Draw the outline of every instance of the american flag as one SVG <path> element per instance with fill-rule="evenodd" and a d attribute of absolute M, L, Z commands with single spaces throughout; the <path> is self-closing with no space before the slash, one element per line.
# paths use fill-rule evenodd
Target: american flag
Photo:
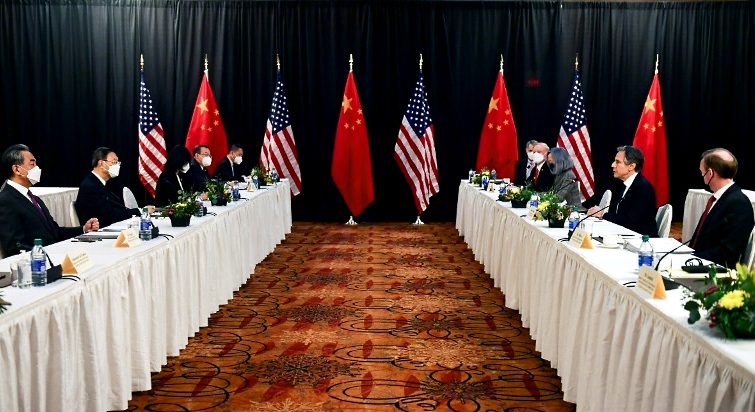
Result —
<path fill-rule="evenodd" d="M 301 175 L 293 132 L 291 126 L 280 69 L 277 75 L 277 83 L 268 120 L 260 158 L 261 164 L 269 171 L 274 167 L 280 176 L 291 179 L 291 191 L 294 196 L 299 194 L 301 190 Z"/>
<path fill-rule="evenodd" d="M 415 89 L 403 118 L 394 151 L 394 156 L 412 189 L 418 211 L 422 213 L 429 205 L 430 197 L 439 191 L 437 164 L 434 142 L 434 131 L 422 75 L 420 71 Z"/>
<path fill-rule="evenodd" d="M 581 195 L 583 200 L 594 195 L 595 187 L 591 156 L 591 145 L 586 123 L 586 114 L 579 71 L 575 69 L 570 98 L 557 141 L 557 145 L 566 149 L 572 157 L 575 163 L 573 170 L 580 184 Z"/>
<path fill-rule="evenodd" d="M 139 115 L 139 164 L 138 166 L 139 178 L 146 190 L 150 192 L 153 197 L 155 196 L 155 189 L 157 180 L 164 169 L 167 154 L 163 130 L 154 108 L 150 93 L 145 83 L 144 71 L 141 70 L 140 100 Z"/>

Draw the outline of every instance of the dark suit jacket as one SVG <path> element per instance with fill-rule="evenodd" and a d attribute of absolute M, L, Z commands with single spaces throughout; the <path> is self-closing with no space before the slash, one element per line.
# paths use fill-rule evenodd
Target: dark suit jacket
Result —
<path fill-rule="evenodd" d="M 532 170 L 530 177 L 527 181 L 531 183 L 532 188 L 536 191 L 541 192 L 545 192 L 549 190 L 553 187 L 553 183 L 555 178 L 548 168 L 547 162 L 544 162 L 542 168 L 540 169 L 537 183 L 535 183 L 535 169 Z"/>
<path fill-rule="evenodd" d="M 735 183 L 728 188 L 716 202 L 710 211 L 698 234 L 699 238 L 695 240 L 697 236 L 693 235 L 690 245 L 694 245 L 695 255 L 732 268 L 739 262 L 746 248 L 749 236 L 755 224 L 755 220 L 751 201 Z"/>
<path fill-rule="evenodd" d="M 137 208 L 130 209 L 125 206 L 122 197 L 113 192 L 110 188 L 102 184 L 100 180 L 91 172 L 88 172 L 79 187 L 76 203 L 76 209 L 80 222 L 85 222 L 94 217 L 98 219 L 100 227 L 108 226 L 116 222 L 122 221 L 141 214 L 140 210 Z"/>
<path fill-rule="evenodd" d="M 0 255 L 5 257 L 18 254 L 21 248 L 30 251 L 36 238 L 42 239 L 43 245 L 49 245 L 84 233 L 82 227 L 60 227 L 53 219 L 43 201 L 37 197 L 37 201 L 44 213 L 44 218 L 30 201 L 13 187 L 8 186 L 0 192 Z"/>
<path fill-rule="evenodd" d="M 513 184 L 517 186 L 524 186 L 527 179 L 526 170 L 527 166 L 529 162 L 529 159 L 525 157 L 525 158 L 517 160 L 515 167 L 515 174 Z"/>
<path fill-rule="evenodd" d="M 243 178 L 240 172 L 241 165 L 234 165 L 226 155 L 219 163 L 216 169 L 213 177 L 225 181 L 239 181 L 243 182 Z"/>
<path fill-rule="evenodd" d="M 607 212 L 603 214 L 603 219 L 607 220 L 625 227 L 643 235 L 648 235 L 651 237 L 658 237 L 657 227 L 655 218 L 656 214 L 656 198 L 653 186 L 644 176 L 638 173 L 633 182 L 622 199 L 622 195 L 626 187 L 620 179 L 615 179 L 615 183 L 611 189 L 612 193 L 612 199 Z"/>
<path fill-rule="evenodd" d="M 210 178 L 208 171 L 200 166 L 195 160 L 191 160 L 189 169 L 185 175 L 184 179 L 185 187 L 189 190 L 196 192 L 205 192 L 205 184 Z"/>
<path fill-rule="evenodd" d="M 174 171 L 166 171 L 161 174 L 156 184 L 155 206 L 164 206 L 177 201 L 178 195 L 178 191 L 182 190 L 178 180 L 181 179 L 183 186 L 186 191 L 189 191 L 189 186 L 184 179 L 184 173 L 179 172 L 177 175 Z"/>

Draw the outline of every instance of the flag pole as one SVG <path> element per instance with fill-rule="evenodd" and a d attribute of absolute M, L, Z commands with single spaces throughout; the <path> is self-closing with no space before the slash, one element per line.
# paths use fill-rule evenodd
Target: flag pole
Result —
<path fill-rule="evenodd" d="M 503 56 L 501 53 L 500 58 L 500 71 L 503 75 L 503 67 L 504 63 Z"/>
<path fill-rule="evenodd" d="M 280 61 L 279 54 L 276 53 L 276 60 L 277 70 L 280 71 Z"/>
<path fill-rule="evenodd" d="M 144 59 L 143 54 L 140 54 L 140 68 L 143 72 L 144 66 Z"/>
<path fill-rule="evenodd" d="M 349 72 L 351 73 L 353 70 L 353 56 L 350 52 L 349 61 Z M 344 224 L 349 225 L 357 225 L 357 222 L 354 221 L 353 216 L 354 215 L 350 215 L 349 220 Z"/>
<path fill-rule="evenodd" d="M 205 54 L 204 65 L 204 72 L 206 76 L 207 74 L 208 80 L 209 83 L 208 68 L 208 59 L 207 54 Z"/>
<path fill-rule="evenodd" d="M 579 62 L 579 57 L 577 52 L 575 60 L 575 70 L 578 70 Z"/>
<path fill-rule="evenodd" d="M 656 76 L 658 73 L 659 57 L 658 53 L 657 55 L 656 53 L 655 71 Z"/>
<path fill-rule="evenodd" d="M 416 221 L 412 224 L 415 225 L 424 225 L 424 224 L 421 220 L 420 215 L 418 215 Z M 420 52 L 419 66 L 420 72 L 422 72 L 423 60 L 422 54 Z"/>

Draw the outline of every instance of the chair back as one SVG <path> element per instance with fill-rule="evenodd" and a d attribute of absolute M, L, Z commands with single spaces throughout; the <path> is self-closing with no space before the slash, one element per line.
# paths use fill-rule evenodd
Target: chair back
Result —
<path fill-rule="evenodd" d="M 123 197 L 124 203 L 126 207 L 131 209 L 136 208 L 138 209 L 139 207 L 135 197 L 133 193 L 128 187 L 124 187 L 123 190 Z"/>
<path fill-rule="evenodd" d="M 744 255 L 742 259 L 742 263 L 746 264 L 748 268 L 752 269 L 755 264 L 755 228 L 753 228 L 750 235 Z"/>
<path fill-rule="evenodd" d="M 73 226 L 80 226 L 81 224 L 79 220 L 76 208 L 76 201 L 72 200 L 69 205 L 69 216 L 71 220 Z"/>
<path fill-rule="evenodd" d="M 656 223 L 659 237 L 668 237 L 670 232 L 673 207 L 669 204 L 665 204 L 658 208 L 656 215 Z"/>
<path fill-rule="evenodd" d="M 603 195 L 599 204 L 599 208 L 603 208 L 607 207 L 610 203 L 612 198 L 612 193 L 610 190 L 606 190 Z"/>

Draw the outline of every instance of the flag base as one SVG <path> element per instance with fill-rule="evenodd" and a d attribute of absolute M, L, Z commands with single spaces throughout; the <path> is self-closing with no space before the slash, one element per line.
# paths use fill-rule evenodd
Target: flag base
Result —
<path fill-rule="evenodd" d="M 349 220 L 344 224 L 349 225 L 357 225 L 358 223 L 353 220 L 353 216 L 350 216 Z"/>
<path fill-rule="evenodd" d="M 412 224 L 417 225 L 423 225 L 425 224 L 421 221 L 420 216 L 418 216 L 416 221 Z"/>

